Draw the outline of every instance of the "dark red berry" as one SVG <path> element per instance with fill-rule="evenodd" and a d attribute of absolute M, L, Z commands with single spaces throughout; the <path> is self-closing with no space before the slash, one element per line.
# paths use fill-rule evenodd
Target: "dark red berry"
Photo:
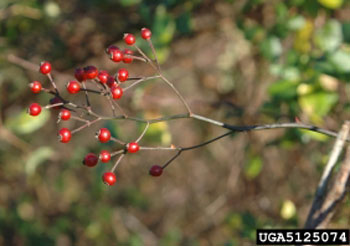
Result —
<path fill-rule="evenodd" d="M 128 55 L 133 55 L 133 51 L 129 49 L 125 48 L 123 52 L 124 55 L 123 60 L 124 63 L 132 63 L 133 59 L 132 57 L 128 57 Z"/>
<path fill-rule="evenodd" d="M 70 119 L 71 115 L 71 112 L 70 111 L 66 109 L 62 109 L 59 114 L 59 117 L 60 119 L 65 121 Z"/>
<path fill-rule="evenodd" d="M 87 79 L 87 77 L 84 71 L 85 70 L 81 68 L 77 68 L 76 70 L 75 68 L 75 73 L 74 75 L 76 79 L 80 82 L 81 82 Z"/>
<path fill-rule="evenodd" d="M 109 56 L 110 55 L 112 51 L 116 50 L 120 50 L 119 47 L 118 47 L 114 45 L 110 45 L 107 49 L 106 47 L 106 52 Z"/>
<path fill-rule="evenodd" d="M 109 76 L 107 81 L 107 85 L 110 89 L 111 88 L 118 85 L 113 76 Z"/>
<path fill-rule="evenodd" d="M 41 83 L 37 81 L 34 81 L 28 85 L 30 86 L 32 92 L 35 93 L 39 93 L 41 91 L 42 87 Z"/>
<path fill-rule="evenodd" d="M 103 150 L 100 152 L 99 159 L 104 163 L 105 163 L 109 161 L 110 161 L 111 157 L 110 151 L 109 153 L 107 150 Z"/>
<path fill-rule="evenodd" d="M 98 73 L 98 69 L 94 66 L 88 66 L 84 68 L 84 71 L 87 79 L 93 79 L 97 77 Z"/>
<path fill-rule="evenodd" d="M 119 62 L 123 60 L 123 53 L 122 51 L 118 49 L 119 50 L 112 50 L 109 55 L 110 55 L 110 59 L 115 62 Z"/>
<path fill-rule="evenodd" d="M 155 176 L 156 177 L 161 175 L 163 171 L 163 168 L 161 166 L 157 165 L 154 165 L 150 168 L 149 173 L 151 176 Z"/>
<path fill-rule="evenodd" d="M 130 143 L 127 145 L 127 151 L 130 153 L 134 153 L 138 152 L 140 148 L 138 143 L 134 142 Z"/>
<path fill-rule="evenodd" d="M 33 116 L 36 116 L 40 114 L 41 112 L 41 106 L 37 103 L 33 103 L 29 106 L 28 111 L 28 113 Z"/>
<path fill-rule="evenodd" d="M 124 34 L 124 40 L 127 45 L 132 45 L 134 44 L 136 40 L 134 35 L 129 33 L 125 33 L 127 34 Z"/>
<path fill-rule="evenodd" d="M 89 167 L 93 167 L 94 166 L 98 163 L 98 157 L 93 153 L 88 153 L 85 157 L 83 161 L 83 164 Z"/>
<path fill-rule="evenodd" d="M 98 74 L 97 78 L 98 78 L 101 83 L 106 84 L 109 77 L 110 76 L 107 71 L 100 71 Z"/>
<path fill-rule="evenodd" d="M 110 131 L 106 128 L 102 128 L 97 132 L 97 136 L 99 140 L 101 143 L 105 143 L 109 141 L 111 137 L 111 135 Z"/>
<path fill-rule="evenodd" d="M 71 134 L 70 130 L 66 128 L 63 128 L 59 130 L 59 140 L 63 143 L 67 143 L 69 142 L 71 138 Z"/>
<path fill-rule="evenodd" d="M 118 70 L 118 74 L 117 75 L 118 81 L 123 82 L 124 82 L 128 79 L 129 73 L 128 75 L 128 70 L 124 68 L 122 68 Z"/>
<path fill-rule="evenodd" d="M 51 72 L 51 64 L 49 62 L 45 61 L 46 62 L 41 62 L 40 67 L 40 72 L 45 75 Z"/>
<path fill-rule="evenodd" d="M 53 97 L 55 98 L 51 98 L 49 101 L 49 102 L 51 105 L 60 103 L 64 102 L 58 97 Z M 59 109 L 63 107 L 61 106 L 56 106 L 51 108 L 55 109 Z"/>
<path fill-rule="evenodd" d="M 152 35 L 151 31 L 147 28 L 142 28 L 141 30 L 141 34 L 142 38 L 148 40 L 146 39 L 150 39 Z"/>
<path fill-rule="evenodd" d="M 103 174 L 102 178 L 103 182 L 107 185 L 114 185 L 114 184 L 116 181 L 116 175 L 114 173 L 110 172 L 107 172 Z"/>
<path fill-rule="evenodd" d="M 121 98 L 123 94 L 123 90 L 120 86 L 116 85 L 112 87 L 111 90 L 112 95 L 113 99 L 119 99 Z"/>
<path fill-rule="evenodd" d="M 79 82 L 75 81 L 71 81 L 67 83 L 66 87 L 68 92 L 72 94 L 78 93 L 80 90 L 80 86 Z"/>

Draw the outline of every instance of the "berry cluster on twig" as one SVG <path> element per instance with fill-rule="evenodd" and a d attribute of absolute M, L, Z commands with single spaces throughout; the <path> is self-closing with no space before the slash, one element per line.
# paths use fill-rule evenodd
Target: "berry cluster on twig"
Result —
<path fill-rule="evenodd" d="M 134 35 L 129 33 L 124 35 L 124 43 L 136 51 L 126 48 L 123 50 L 116 46 L 112 45 L 107 48 L 106 52 L 112 62 L 119 63 L 131 63 L 135 60 L 149 64 L 154 69 L 155 75 L 147 77 L 132 77 L 127 69 L 121 67 L 115 75 L 110 75 L 107 71 L 98 69 L 94 66 L 90 65 L 83 68 L 77 68 L 74 74 L 75 80 L 69 81 L 66 85 L 66 89 L 68 93 L 73 95 L 83 93 L 85 97 L 86 104 L 82 105 L 73 102 L 64 98 L 58 89 L 51 73 L 52 68 L 50 63 L 46 61 L 41 63 L 39 71 L 48 77 L 51 85 L 50 89 L 43 87 L 39 81 L 35 81 L 29 84 L 30 88 L 33 93 L 45 92 L 54 95 L 47 106 L 42 106 L 37 103 L 33 103 L 29 106 L 28 111 L 30 115 L 35 116 L 39 115 L 43 109 L 59 109 L 58 121 L 76 120 L 84 123 L 79 127 L 72 130 L 65 128 L 61 128 L 58 132 L 59 141 L 63 143 L 68 143 L 74 134 L 100 121 L 113 120 L 127 120 L 144 123 L 145 127 L 139 137 L 132 142 L 127 143 L 112 136 L 111 131 L 107 128 L 101 128 L 96 133 L 96 137 L 102 144 L 113 140 L 119 147 L 113 153 L 103 149 L 98 155 L 89 152 L 83 159 L 83 164 L 88 167 L 93 167 L 97 165 L 99 161 L 106 163 L 116 157 L 115 163 L 111 169 L 103 174 L 102 181 L 108 185 L 114 185 L 117 179 L 115 173 L 116 169 L 119 164 L 127 154 L 134 154 L 141 150 L 166 150 L 175 151 L 174 155 L 162 165 L 154 165 L 149 169 L 149 174 L 156 177 L 162 175 L 164 169 L 185 151 L 196 149 L 211 143 L 229 135 L 235 132 L 241 132 L 255 130 L 283 128 L 297 128 L 306 129 L 324 134 L 329 136 L 336 137 L 337 133 L 314 126 L 296 122 L 266 125 L 238 126 L 231 125 L 199 115 L 193 113 L 189 105 L 177 89 L 162 73 L 155 49 L 151 40 L 152 32 L 146 28 L 141 28 L 141 37 L 146 40 L 151 49 L 154 59 L 152 59 L 136 45 L 136 39 Z M 139 84 L 154 79 L 159 79 L 172 89 L 185 108 L 186 113 L 166 116 L 160 118 L 150 119 L 145 119 L 129 116 L 123 110 L 118 101 L 122 99 L 125 92 Z M 197 145 L 186 147 L 180 147 L 172 145 L 168 147 L 149 147 L 140 145 L 139 143 L 145 135 L 151 124 L 182 118 L 191 118 L 218 126 L 230 130 L 219 136 Z M 90 92 L 106 98 L 112 110 L 113 115 L 101 115 L 93 110 L 89 97 Z M 93 120 L 85 119 L 84 115 L 93 116 Z M 92 89 L 87 87 L 87 83 L 91 84 Z"/>

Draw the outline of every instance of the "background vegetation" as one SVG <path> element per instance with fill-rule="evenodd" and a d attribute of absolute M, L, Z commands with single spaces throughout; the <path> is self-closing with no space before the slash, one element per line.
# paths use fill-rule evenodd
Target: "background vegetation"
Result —
<path fill-rule="evenodd" d="M 47 95 L 31 95 L 27 85 L 34 80 L 46 80 L 43 76 L 8 61 L 9 55 L 15 55 L 36 64 L 43 60 L 50 60 L 58 72 L 55 77 L 61 89 L 72 76 L 75 67 L 91 64 L 115 72 L 118 66 L 109 61 L 103 49 L 112 43 L 119 44 L 124 32 L 138 33 L 143 26 L 153 29 L 154 39 L 165 74 L 171 79 L 189 102 L 195 112 L 238 125 L 294 121 L 295 117 L 306 123 L 315 124 L 336 131 L 349 116 L 350 36 L 350 2 L 341 0 L 229 0 L 225 1 L 195 0 L 191 1 L 91 0 L 50 1 L 40 0 L 1 0 L 0 6 L 0 245 L 154 245 L 156 241 L 163 245 L 254 245 L 256 227 L 298 228 L 303 226 L 319 178 L 334 140 L 317 134 L 296 130 L 278 130 L 237 134 L 196 151 L 185 153 L 168 168 L 161 178 L 153 178 L 146 174 L 151 165 L 163 163 L 169 156 L 164 152 L 144 152 L 126 159 L 118 169 L 118 183 L 112 187 L 106 187 L 101 181 L 101 175 L 107 167 L 103 164 L 91 170 L 81 165 L 82 156 L 91 151 L 97 153 L 103 148 L 113 150 L 113 144 L 101 146 L 94 138 L 95 127 L 77 135 L 70 144 L 60 144 L 57 140 L 56 112 L 44 114 L 38 118 L 30 118 L 25 112 L 28 105 L 35 101 L 45 104 L 49 99 Z M 175 145 L 186 146 L 202 142 L 221 133 L 222 129 L 189 120 L 180 120 L 152 126 L 143 145 Z M 172 92 L 161 83 L 151 82 L 135 90 L 124 98 L 122 105 L 135 115 L 146 117 L 182 112 L 182 107 Z M 107 126 L 118 136 L 126 140 L 134 139 L 142 127 L 134 124 L 107 122 Z M 349 228 L 350 200 L 348 196 L 331 223 L 330 227 Z M 135 75 L 152 74 L 148 67 L 136 62 L 126 67 Z M 93 104 L 103 112 L 107 110 L 98 100 Z M 65 125 L 70 128 L 78 127 L 76 123 L 70 122 Z"/>

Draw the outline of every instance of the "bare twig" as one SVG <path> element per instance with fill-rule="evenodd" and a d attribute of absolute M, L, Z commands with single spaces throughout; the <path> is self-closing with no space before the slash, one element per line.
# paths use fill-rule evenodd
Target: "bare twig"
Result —
<path fill-rule="evenodd" d="M 305 228 L 316 228 L 320 221 L 317 222 L 317 218 L 321 212 L 320 210 L 323 205 L 325 201 L 324 199 L 326 195 L 326 191 L 327 185 L 332 173 L 332 171 L 336 163 L 343 148 L 345 142 L 348 138 L 350 122 L 344 123 L 340 132 L 333 147 L 329 160 L 324 170 L 320 181 L 318 185 L 314 199 L 309 213 L 305 224 Z"/>

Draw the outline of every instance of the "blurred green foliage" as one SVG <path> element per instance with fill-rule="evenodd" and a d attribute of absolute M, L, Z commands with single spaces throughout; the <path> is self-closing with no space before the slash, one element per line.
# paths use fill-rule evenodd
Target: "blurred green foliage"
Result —
<path fill-rule="evenodd" d="M 29 117 L 25 112 L 26 105 L 35 100 L 49 101 L 46 95 L 33 96 L 28 93 L 27 82 L 40 76 L 8 62 L 8 55 L 13 54 L 35 63 L 45 59 L 52 61 L 56 70 L 71 72 L 74 67 L 90 62 L 95 56 L 99 65 L 104 66 L 103 49 L 111 43 L 119 43 L 124 32 L 138 33 L 139 29 L 145 26 L 152 29 L 154 43 L 161 63 L 173 67 L 167 73 L 183 76 L 181 81 L 176 83 L 196 107 L 197 97 L 215 101 L 211 103 L 198 103 L 207 108 L 203 112 L 214 117 L 225 117 L 238 123 L 260 123 L 299 119 L 319 126 L 338 128 L 347 117 L 350 105 L 348 99 L 350 72 L 350 3 L 346 0 L 265 0 L 222 0 L 218 1 L 200 0 L 185 1 L 165 0 L 152 1 L 128 0 L 74 0 L 70 1 L 22 0 L 0 0 L 0 129 L 0 229 L 0 245 L 124 245 L 137 246 L 156 241 L 163 245 L 240 245 L 245 242 L 254 245 L 256 228 L 267 227 L 276 228 L 301 226 L 305 215 L 298 210 L 306 211 L 329 147 L 326 143 L 327 137 L 305 131 L 291 130 L 277 136 L 269 135 L 271 139 L 246 135 L 247 141 L 237 140 L 238 133 L 231 140 L 233 145 L 221 152 L 222 146 L 210 147 L 183 158 L 163 179 L 155 180 L 147 177 L 148 164 L 159 164 L 168 155 L 133 157 L 121 170 L 117 188 L 109 189 L 99 180 L 106 166 L 86 171 L 79 165 L 85 153 L 114 148 L 112 144 L 98 146 L 88 134 L 73 140 L 71 147 L 58 145 L 54 136 L 56 116 L 45 111 L 38 118 Z M 150 145 L 168 145 L 185 137 L 184 145 L 206 139 L 212 130 L 196 125 L 184 126 L 172 128 L 169 123 L 153 124 L 143 140 Z M 156 87 L 152 84 L 139 87 L 126 107 L 131 110 L 147 109 L 138 115 L 145 118 L 169 112 L 158 110 L 156 103 L 145 104 L 145 97 Z M 114 136 L 131 139 L 129 132 L 140 133 L 144 126 L 139 124 L 133 129 L 108 121 L 105 125 L 111 129 Z M 341 227 L 349 227 L 349 197 L 334 225 Z M 241 143 L 244 158 L 230 150 L 239 148 Z M 251 108 L 249 103 L 262 94 L 263 98 Z M 138 45 L 151 54 L 145 43 L 138 39 Z M 202 133 L 203 137 L 194 137 L 192 133 Z M 218 109 L 213 105 L 227 103 Z"/>

